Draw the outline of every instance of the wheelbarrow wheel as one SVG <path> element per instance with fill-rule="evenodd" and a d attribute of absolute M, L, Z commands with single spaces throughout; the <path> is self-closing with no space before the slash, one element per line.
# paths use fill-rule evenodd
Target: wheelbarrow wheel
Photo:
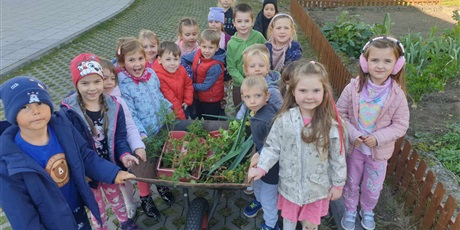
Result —
<path fill-rule="evenodd" d="M 191 203 L 189 207 L 189 210 L 187 214 L 185 229 L 188 230 L 197 230 L 206 229 L 207 221 L 207 216 L 209 208 L 209 204 L 207 200 L 205 198 L 199 197 L 194 199 Z"/>

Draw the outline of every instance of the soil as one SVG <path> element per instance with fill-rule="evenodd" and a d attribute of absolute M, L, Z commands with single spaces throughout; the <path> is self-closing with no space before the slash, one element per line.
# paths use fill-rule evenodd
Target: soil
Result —
<path fill-rule="evenodd" d="M 452 28 L 456 22 L 452 17 L 454 9 L 460 11 L 460 7 L 433 6 L 405 7 L 347 7 L 323 9 L 308 9 L 308 14 L 321 26 L 330 21 L 335 21 L 336 18 L 342 11 L 347 10 L 350 15 L 359 15 L 362 21 L 369 24 L 378 23 L 382 23 L 386 13 L 390 11 L 391 25 L 391 33 L 398 37 L 406 35 L 409 33 L 421 33 L 424 37 L 430 32 L 430 28 L 435 26 L 442 30 L 446 28 Z M 406 138 L 414 144 L 418 141 L 413 137 L 419 133 L 427 133 L 436 135 L 440 135 L 446 132 L 448 124 L 460 124 L 460 76 L 447 84 L 443 92 L 438 92 L 427 95 L 416 105 L 411 105 L 410 127 Z M 442 166 L 433 153 L 423 153 L 419 152 L 429 163 L 430 169 L 436 173 L 439 181 L 442 181 L 448 191 L 447 193 L 453 195 L 460 202 L 460 185 L 459 178 Z M 353 62 L 351 70 L 356 66 Z"/>

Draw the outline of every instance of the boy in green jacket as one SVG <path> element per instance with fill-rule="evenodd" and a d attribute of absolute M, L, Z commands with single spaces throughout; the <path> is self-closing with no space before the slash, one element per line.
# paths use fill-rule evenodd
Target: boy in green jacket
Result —
<path fill-rule="evenodd" d="M 226 114 L 230 116 L 236 116 L 236 108 L 241 102 L 241 96 L 240 87 L 244 78 L 242 54 L 245 48 L 253 44 L 260 43 L 258 44 L 263 44 L 267 41 L 260 32 L 253 30 L 254 22 L 254 17 L 252 9 L 248 4 L 243 3 L 237 5 L 234 9 L 234 16 L 233 23 L 237 31 L 231 38 L 227 45 L 227 53 L 226 60 L 228 72 L 232 78 L 233 84 L 232 94 L 228 93 L 229 95 L 233 95 L 233 100 L 227 100 L 227 105 Z M 235 105 L 230 105 L 232 101 Z"/>

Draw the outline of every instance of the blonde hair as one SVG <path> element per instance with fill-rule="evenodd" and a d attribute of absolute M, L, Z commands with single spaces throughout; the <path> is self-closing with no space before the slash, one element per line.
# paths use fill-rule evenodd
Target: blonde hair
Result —
<path fill-rule="evenodd" d="M 362 56 L 363 55 L 366 60 L 368 59 L 371 47 L 379 49 L 391 48 L 395 56 L 396 60 L 405 54 L 404 53 L 399 44 L 393 40 L 384 38 L 385 39 L 377 39 L 375 40 L 371 39 L 372 43 L 371 41 L 364 49 Z M 394 79 L 399 85 L 406 94 L 406 80 L 404 67 L 395 75 L 390 75 L 390 77 Z M 358 92 L 361 92 L 365 84 L 367 84 L 368 80 L 370 77 L 370 73 L 364 73 L 361 66 L 361 64 L 359 61 L 359 88 Z M 390 37 L 396 40 L 398 40 L 392 36 Z M 381 36 L 375 36 L 380 38 Z"/>
<path fill-rule="evenodd" d="M 124 58 L 128 53 L 132 53 L 140 51 L 144 57 L 145 59 L 146 55 L 146 54 L 142 44 L 137 38 L 133 37 L 126 37 L 122 38 L 119 38 L 117 44 L 117 50 L 116 55 L 117 63 L 124 65 Z"/>
<path fill-rule="evenodd" d="M 200 39 L 202 43 L 203 39 L 211 42 L 211 44 L 219 46 L 220 38 L 220 32 L 209 29 L 205 29 L 201 34 Z"/>
<path fill-rule="evenodd" d="M 139 40 L 146 39 L 153 43 L 154 41 L 158 45 L 160 44 L 158 36 L 152 31 L 151 30 L 143 29 L 142 29 L 139 34 Z"/>
<path fill-rule="evenodd" d="M 249 76 L 243 79 L 241 86 L 241 95 L 243 96 L 245 90 L 252 88 L 257 88 L 262 90 L 263 92 L 268 93 L 268 85 L 265 79 L 265 78 L 260 77 L 256 76 Z"/>
<path fill-rule="evenodd" d="M 293 71 L 293 75 L 290 81 L 289 89 L 287 91 L 282 105 L 277 116 L 280 117 L 291 108 L 297 106 L 294 93 L 300 80 L 305 78 L 318 77 L 321 83 L 324 91 L 322 103 L 316 107 L 310 124 L 311 126 L 311 132 L 305 125 L 302 129 L 302 140 L 306 143 L 315 143 L 317 147 L 321 147 L 323 151 L 319 153 L 322 160 L 327 159 L 328 151 L 328 147 L 330 143 L 330 139 L 329 134 L 332 127 L 332 122 L 335 121 L 339 122 L 334 108 L 332 87 L 331 87 L 328 74 L 325 68 L 322 64 L 312 61 L 310 62 L 303 62 L 298 64 Z"/>
<path fill-rule="evenodd" d="M 179 38 L 181 36 L 183 31 L 182 28 L 184 26 L 196 26 L 198 29 L 198 24 L 193 18 L 187 17 L 183 17 L 185 18 L 181 18 L 179 22 L 178 29 L 178 34 Z"/>
<path fill-rule="evenodd" d="M 233 8 L 235 4 L 235 1 L 233 0 L 229 0 L 231 1 L 230 8 Z M 218 0 L 217 4 L 219 8 L 220 7 L 223 8 L 223 7 L 220 0 Z"/>
<path fill-rule="evenodd" d="M 292 17 L 288 14 L 282 13 L 278 13 L 272 18 L 268 26 L 267 31 L 267 36 L 269 39 L 272 35 L 272 32 L 274 27 L 274 23 L 279 19 L 286 18 L 288 18 L 290 22 L 290 28 L 292 29 L 292 33 L 291 36 L 293 40 L 297 40 L 296 25 Z"/>
<path fill-rule="evenodd" d="M 247 67 L 249 58 L 254 56 L 258 56 L 266 63 L 268 68 L 270 69 L 270 54 L 268 48 L 263 44 L 253 44 L 245 49 L 243 52 L 242 56 L 243 64 L 243 69 L 245 70 Z"/>

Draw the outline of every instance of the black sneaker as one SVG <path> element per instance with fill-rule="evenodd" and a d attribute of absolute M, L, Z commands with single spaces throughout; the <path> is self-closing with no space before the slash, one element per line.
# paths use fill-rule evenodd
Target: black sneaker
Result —
<path fill-rule="evenodd" d="M 149 196 L 143 197 L 142 196 L 140 197 L 141 201 L 141 205 L 142 209 L 146 215 L 150 218 L 154 219 L 158 219 L 161 215 L 160 212 L 155 205 L 151 196 L 150 194 Z"/>
<path fill-rule="evenodd" d="M 160 196 L 164 201 L 165 202 L 169 204 L 174 202 L 175 199 L 173 194 L 169 188 L 165 186 L 159 185 L 157 185 L 157 190 Z"/>

